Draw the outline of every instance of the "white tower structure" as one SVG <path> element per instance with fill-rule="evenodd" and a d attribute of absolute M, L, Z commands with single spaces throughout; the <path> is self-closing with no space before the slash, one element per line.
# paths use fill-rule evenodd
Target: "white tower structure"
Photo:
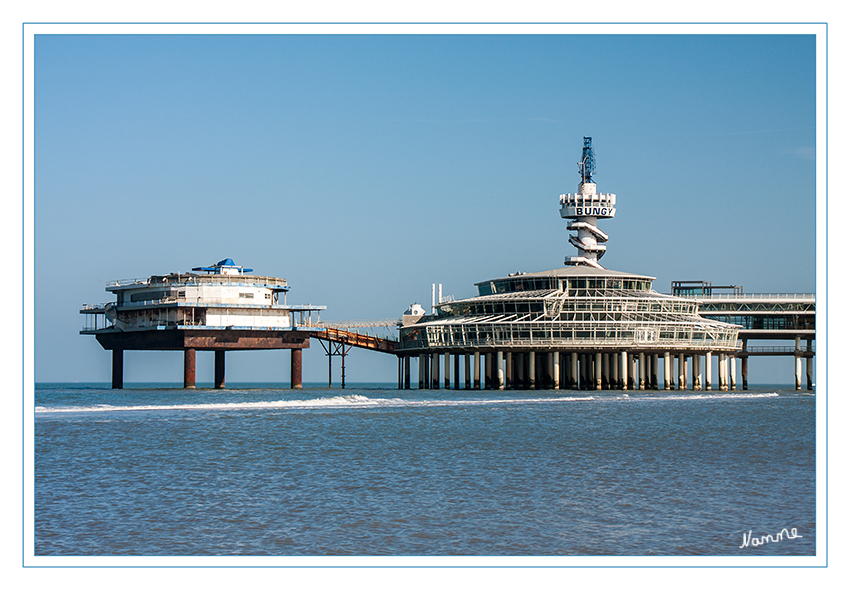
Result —
<path fill-rule="evenodd" d="M 570 235 L 569 242 L 578 249 L 578 256 L 565 258 L 565 265 L 572 266 L 584 264 L 603 270 L 598 261 L 605 254 L 608 235 L 597 227 L 597 219 L 602 218 L 612 218 L 615 214 L 616 195 L 608 193 L 596 193 L 596 185 L 592 180 L 592 176 L 595 172 L 595 153 L 591 146 L 591 137 L 583 137 L 584 143 L 582 154 L 582 159 L 578 164 L 581 180 L 576 194 L 564 194 L 560 196 L 561 207 L 560 214 L 562 218 L 574 220 L 565 227 L 570 231 L 577 231 L 577 235 Z"/>

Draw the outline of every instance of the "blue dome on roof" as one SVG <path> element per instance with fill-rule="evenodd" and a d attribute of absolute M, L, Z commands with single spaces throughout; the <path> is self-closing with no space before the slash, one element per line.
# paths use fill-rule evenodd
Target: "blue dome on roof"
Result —
<path fill-rule="evenodd" d="M 231 258 L 227 258 L 220 261 L 213 265 L 204 267 L 195 267 L 191 269 L 194 271 L 201 271 L 220 274 L 223 268 L 234 268 L 239 269 L 240 272 L 253 272 L 253 269 L 237 266 Z"/>

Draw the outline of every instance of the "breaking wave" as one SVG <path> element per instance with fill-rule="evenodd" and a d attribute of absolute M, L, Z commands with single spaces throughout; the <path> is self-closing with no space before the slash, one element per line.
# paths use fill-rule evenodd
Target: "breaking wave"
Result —
<path fill-rule="evenodd" d="M 553 404 L 580 401 L 618 401 L 635 402 L 689 400 L 711 400 L 748 399 L 777 397 L 779 393 L 727 394 L 723 393 L 685 394 L 672 395 L 640 394 L 632 391 L 632 396 L 627 394 L 575 397 L 567 396 L 543 398 L 524 398 L 446 399 L 416 400 L 397 398 L 372 398 L 359 394 L 308 399 L 246 402 L 182 404 L 168 405 L 136 405 L 120 406 L 104 404 L 73 407 L 66 406 L 56 407 L 35 406 L 35 413 L 62 413 L 201 410 L 235 411 L 244 410 L 283 409 L 348 408 L 467 406 L 496 405 Z"/>

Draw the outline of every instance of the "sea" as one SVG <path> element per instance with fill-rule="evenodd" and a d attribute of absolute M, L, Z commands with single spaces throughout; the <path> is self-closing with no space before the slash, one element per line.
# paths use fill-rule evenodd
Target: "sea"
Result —
<path fill-rule="evenodd" d="M 224 389 L 136 383 L 115 391 L 106 384 L 36 384 L 34 423 L 34 550 L 36 556 L 716 556 L 816 555 L 815 392 L 779 386 L 751 386 L 748 391 L 516 391 L 398 390 L 394 384 L 349 384 L 343 389 L 307 383 L 301 391 L 274 384 L 230 384 Z"/>

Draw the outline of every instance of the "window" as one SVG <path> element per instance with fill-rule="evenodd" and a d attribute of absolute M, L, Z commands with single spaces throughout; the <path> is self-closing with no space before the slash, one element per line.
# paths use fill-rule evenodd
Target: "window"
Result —
<path fill-rule="evenodd" d="M 254 297 L 254 293 L 248 292 L 250 293 L 240 292 L 239 294 L 239 298 L 244 298 L 251 299 Z"/>

